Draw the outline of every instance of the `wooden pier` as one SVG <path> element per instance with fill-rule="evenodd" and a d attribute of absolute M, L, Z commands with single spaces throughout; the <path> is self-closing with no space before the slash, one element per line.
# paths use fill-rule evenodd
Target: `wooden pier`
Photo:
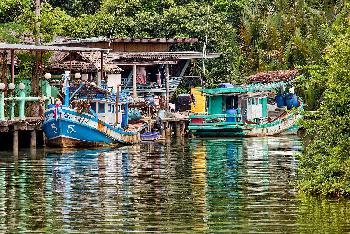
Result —
<path fill-rule="evenodd" d="M 0 138 L 3 145 L 0 146 L 1 150 L 8 150 L 12 147 L 13 152 L 16 156 L 18 154 L 19 148 L 23 147 L 28 148 L 35 149 L 38 144 L 38 138 L 43 146 L 44 138 L 41 128 L 43 117 L 42 115 L 46 107 L 50 100 L 51 94 L 51 88 L 47 81 L 43 86 L 43 95 L 35 97 L 27 96 L 25 86 L 22 82 L 17 85 L 13 83 L 6 85 L 4 83 L 0 83 Z M 42 113 L 37 113 L 38 117 L 31 117 L 26 116 L 26 112 L 32 112 L 28 109 L 37 107 Z M 5 92 L 7 92 L 7 97 L 5 96 Z M 19 93 L 16 97 L 15 93 Z M 17 91 L 15 91 L 17 87 Z"/>
<path fill-rule="evenodd" d="M 19 150 L 21 147 L 34 149 L 38 146 L 44 146 L 44 137 L 41 128 L 42 118 L 27 118 L 24 120 L 17 119 L 13 120 L 0 121 L 0 135 L 3 143 L 1 150 L 9 150 L 12 148 L 14 154 L 17 155 Z"/>
<path fill-rule="evenodd" d="M 182 118 L 163 118 L 161 121 L 162 125 L 162 129 L 160 131 L 162 139 L 163 138 L 171 137 L 172 136 L 179 137 L 183 137 L 187 135 L 187 130 L 189 119 L 186 117 Z M 156 121 L 155 119 L 144 118 L 143 121 L 148 123 L 149 126 L 154 126 Z"/>

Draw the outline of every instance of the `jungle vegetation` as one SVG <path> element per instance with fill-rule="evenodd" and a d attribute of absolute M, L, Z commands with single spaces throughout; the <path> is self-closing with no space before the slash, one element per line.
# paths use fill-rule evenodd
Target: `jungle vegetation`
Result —
<path fill-rule="evenodd" d="M 298 185 L 300 190 L 308 193 L 338 196 L 350 194 L 350 142 L 350 110 L 350 68 L 349 64 L 350 58 L 350 4 L 343 0 L 89 0 L 42 0 L 40 20 L 34 16 L 34 0 L 1 0 L 0 5 L 0 41 L 12 42 L 22 42 L 29 38 L 35 37 L 35 23 L 39 20 L 41 24 L 40 36 L 43 42 L 48 42 L 57 36 L 77 38 L 98 37 L 129 37 L 133 38 L 156 37 L 194 37 L 199 39 L 199 43 L 184 49 L 202 50 L 205 42 L 207 52 L 222 52 L 220 59 L 205 61 L 206 66 L 205 83 L 209 86 L 222 82 L 242 82 L 244 77 L 260 71 L 297 68 L 301 74 L 297 80 L 296 87 L 306 103 L 306 109 L 319 111 L 302 123 L 306 128 L 310 140 L 299 160 L 300 164 L 299 168 L 300 178 Z M 200 62 L 192 68 L 191 72 L 198 74 L 203 73 Z"/>

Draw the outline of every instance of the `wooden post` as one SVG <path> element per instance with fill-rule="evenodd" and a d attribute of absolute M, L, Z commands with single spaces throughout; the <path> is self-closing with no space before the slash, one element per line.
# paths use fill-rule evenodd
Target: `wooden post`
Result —
<path fill-rule="evenodd" d="M 43 136 L 43 146 L 46 147 L 47 143 L 47 138 L 44 131 L 42 132 Z"/>
<path fill-rule="evenodd" d="M 30 148 L 35 149 L 36 147 L 36 143 L 37 145 L 36 140 L 36 130 L 32 130 L 31 132 L 30 147 Z"/>
<path fill-rule="evenodd" d="M 116 95 L 115 108 L 115 116 L 116 120 L 115 121 L 115 125 L 118 125 L 119 123 L 119 118 L 118 120 L 119 116 L 119 107 L 118 109 L 119 101 L 119 85 L 117 85 Z"/>
<path fill-rule="evenodd" d="M 163 124 L 163 134 L 165 138 L 167 135 L 167 126 L 168 126 L 166 121 L 164 121 Z"/>
<path fill-rule="evenodd" d="M 19 147 L 18 139 L 19 140 L 18 134 L 18 130 L 14 130 L 13 133 L 13 153 L 14 155 L 18 155 Z"/>
<path fill-rule="evenodd" d="M 169 121 L 166 121 L 166 127 L 167 125 L 166 130 L 166 136 L 171 136 L 172 128 L 171 130 L 171 125 Z"/>
<path fill-rule="evenodd" d="M 5 94 L 3 90 L 0 90 L 0 121 L 5 121 Z"/>
<path fill-rule="evenodd" d="M 132 87 L 133 97 L 135 101 L 137 98 L 137 88 L 136 84 L 137 80 L 136 77 L 137 79 L 137 67 L 135 63 L 133 66 L 133 87 L 132 85 L 133 89 Z"/>
<path fill-rule="evenodd" d="M 9 116 L 10 120 L 14 120 L 15 118 L 15 105 L 14 94 L 14 90 L 10 90 L 10 96 L 12 99 L 9 104 L 10 109 L 9 112 Z"/>
<path fill-rule="evenodd" d="M 10 51 L 11 55 L 11 81 L 14 85 L 15 79 L 14 81 L 15 76 L 14 65 L 14 50 L 12 50 Z"/>
<path fill-rule="evenodd" d="M 161 125 L 160 133 L 162 138 L 165 138 L 165 124 L 163 123 L 161 123 L 162 127 Z"/>
<path fill-rule="evenodd" d="M 180 137 L 181 135 L 181 125 L 182 125 L 180 121 L 178 122 L 173 123 L 175 124 L 175 129 L 176 127 L 175 133 L 176 137 Z"/>
<path fill-rule="evenodd" d="M 165 99 L 167 100 L 165 100 L 166 110 L 170 109 L 169 108 L 169 88 L 170 90 L 169 85 L 169 65 L 167 64 L 165 68 L 165 71 L 166 75 L 165 73 L 166 83 L 166 95 Z"/>
<path fill-rule="evenodd" d="M 181 135 L 184 136 L 185 136 L 186 124 L 186 122 L 182 121 L 181 122 Z"/>
<path fill-rule="evenodd" d="M 101 80 L 104 80 L 104 69 L 103 62 L 104 64 L 103 55 L 103 51 L 101 51 L 101 66 L 100 70 L 101 74 L 100 72 L 101 76 L 100 74 L 101 77 Z"/>

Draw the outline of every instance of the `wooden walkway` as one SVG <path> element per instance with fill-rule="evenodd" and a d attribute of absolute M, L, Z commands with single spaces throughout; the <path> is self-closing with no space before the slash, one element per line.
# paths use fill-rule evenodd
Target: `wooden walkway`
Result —
<path fill-rule="evenodd" d="M 163 139 L 164 138 L 173 135 L 176 137 L 181 137 L 186 135 L 186 131 L 189 121 L 188 117 L 178 118 L 173 117 L 171 118 L 163 118 L 161 122 L 162 122 L 162 128 L 160 132 Z M 155 119 L 143 118 L 142 120 L 149 124 L 149 126 L 154 126 L 154 125 L 156 121 Z"/>
<path fill-rule="evenodd" d="M 41 126 L 42 122 L 42 118 L 38 117 L 31 117 L 21 121 L 18 117 L 13 120 L 0 121 L 0 133 L 8 133 L 7 137 L 8 136 L 12 137 L 12 147 L 13 153 L 14 155 L 18 155 L 20 140 L 23 141 L 29 141 L 30 147 L 31 149 L 35 149 L 37 145 L 37 138 L 38 132 L 42 133 Z M 19 139 L 20 132 L 22 132 L 23 131 L 30 132 L 30 138 L 23 139 Z M 9 141 L 9 139 L 6 140 Z"/>

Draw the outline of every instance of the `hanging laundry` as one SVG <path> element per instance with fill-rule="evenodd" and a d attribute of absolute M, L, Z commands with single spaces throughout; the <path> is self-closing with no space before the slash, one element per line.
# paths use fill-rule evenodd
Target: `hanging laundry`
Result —
<path fill-rule="evenodd" d="M 146 79 L 147 75 L 145 67 L 141 66 L 138 66 L 136 72 L 136 80 L 138 84 L 146 84 Z"/>
<path fill-rule="evenodd" d="M 156 75 L 157 79 L 157 83 L 160 88 L 162 87 L 161 74 L 158 69 L 158 73 Z"/>

